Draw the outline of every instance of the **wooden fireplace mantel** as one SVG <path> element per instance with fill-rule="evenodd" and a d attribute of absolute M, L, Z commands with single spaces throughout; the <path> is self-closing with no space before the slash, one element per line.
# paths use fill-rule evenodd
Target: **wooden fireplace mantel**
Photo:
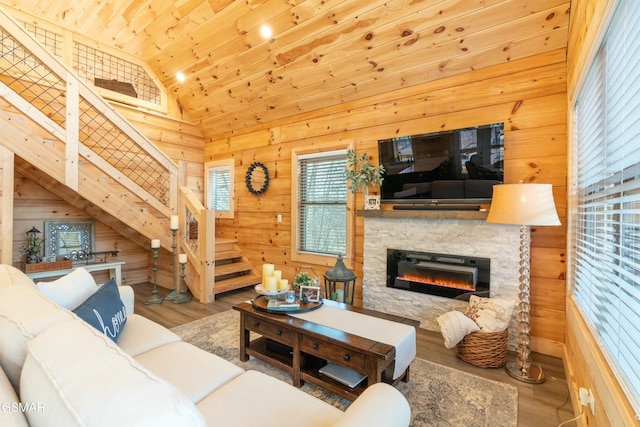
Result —
<path fill-rule="evenodd" d="M 465 220 L 486 220 L 488 213 L 488 209 L 479 211 L 453 210 L 404 210 L 383 209 L 379 210 L 357 210 L 357 216 L 367 218 L 401 218 L 424 219 L 442 219 Z"/>

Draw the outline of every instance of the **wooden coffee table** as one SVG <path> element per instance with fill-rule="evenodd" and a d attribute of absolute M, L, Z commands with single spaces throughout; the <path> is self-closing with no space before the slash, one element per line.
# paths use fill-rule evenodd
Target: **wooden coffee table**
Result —
<path fill-rule="evenodd" d="M 270 313 L 255 308 L 251 302 L 243 302 L 232 307 L 240 312 L 240 360 L 246 361 L 253 356 L 289 373 L 294 386 L 300 387 L 307 381 L 348 399 L 353 400 L 372 384 L 383 381 L 394 385 L 401 381 L 409 381 L 409 368 L 394 381 L 392 377 L 395 354 L 395 347 L 294 317 L 284 313 Z M 354 370 L 366 375 L 366 379 L 355 388 L 351 388 L 318 372 L 328 361 Z M 410 319 L 331 301 L 325 300 L 324 304 L 358 312 L 368 315 L 409 325 L 417 328 L 421 322 Z M 251 332 L 258 334 L 258 338 L 251 340 Z"/>

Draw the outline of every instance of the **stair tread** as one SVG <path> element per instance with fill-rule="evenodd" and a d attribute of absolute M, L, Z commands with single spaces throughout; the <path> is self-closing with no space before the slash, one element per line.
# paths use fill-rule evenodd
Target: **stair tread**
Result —
<path fill-rule="evenodd" d="M 216 265 L 215 272 L 215 276 L 221 276 L 236 273 L 248 271 L 250 272 L 253 268 L 252 264 L 242 261 L 228 264 L 220 265 Z"/>
<path fill-rule="evenodd" d="M 222 238 L 220 238 L 216 237 L 215 240 L 215 242 L 216 246 L 221 245 L 225 245 L 238 243 L 236 239 Z"/>
<path fill-rule="evenodd" d="M 222 280 L 216 282 L 214 289 L 214 294 L 217 294 L 245 287 L 257 285 L 257 284 L 261 283 L 261 276 L 255 275 L 243 275 L 245 276 L 240 276 Z"/>
<path fill-rule="evenodd" d="M 215 254 L 215 259 L 216 261 L 232 259 L 237 258 L 241 258 L 243 254 L 240 250 L 226 250 L 222 251 L 216 251 Z"/>

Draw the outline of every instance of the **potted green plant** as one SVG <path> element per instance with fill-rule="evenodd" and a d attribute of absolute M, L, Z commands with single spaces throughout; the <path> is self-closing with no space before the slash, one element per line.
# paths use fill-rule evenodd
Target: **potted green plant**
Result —
<path fill-rule="evenodd" d="M 371 162 L 371 158 L 366 152 L 358 156 L 353 148 L 347 151 L 347 164 L 345 170 L 345 176 L 347 180 L 347 188 L 353 193 L 362 190 L 364 194 L 365 209 L 379 209 L 380 195 L 373 196 L 369 196 L 368 192 L 369 186 L 379 186 L 384 179 L 383 176 L 385 169 L 383 165 L 376 166 Z"/>
<path fill-rule="evenodd" d="M 26 243 L 23 244 L 21 251 L 26 257 L 26 264 L 35 264 L 41 262 L 41 255 L 44 241 L 40 238 L 35 236 L 29 236 Z"/>
<path fill-rule="evenodd" d="M 300 266 L 296 271 L 294 278 L 294 288 L 297 292 L 301 286 L 319 286 L 319 279 L 317 275 L 311 266 Z"/>

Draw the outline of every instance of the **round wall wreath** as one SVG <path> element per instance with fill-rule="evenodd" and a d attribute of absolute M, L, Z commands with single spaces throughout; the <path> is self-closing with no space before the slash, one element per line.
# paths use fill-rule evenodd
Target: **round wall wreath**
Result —
<path fill-rule="evenodd" d="M 249 167 L 247 171 L 245 179 L 246 185 L 248 189 L 252 194 L 257 195 L 261 194 L 265 192 L 268 186 L 269 182 L 269 175 L 267 167 L 263 164 L 259 162 L 253 162 Z"/>

